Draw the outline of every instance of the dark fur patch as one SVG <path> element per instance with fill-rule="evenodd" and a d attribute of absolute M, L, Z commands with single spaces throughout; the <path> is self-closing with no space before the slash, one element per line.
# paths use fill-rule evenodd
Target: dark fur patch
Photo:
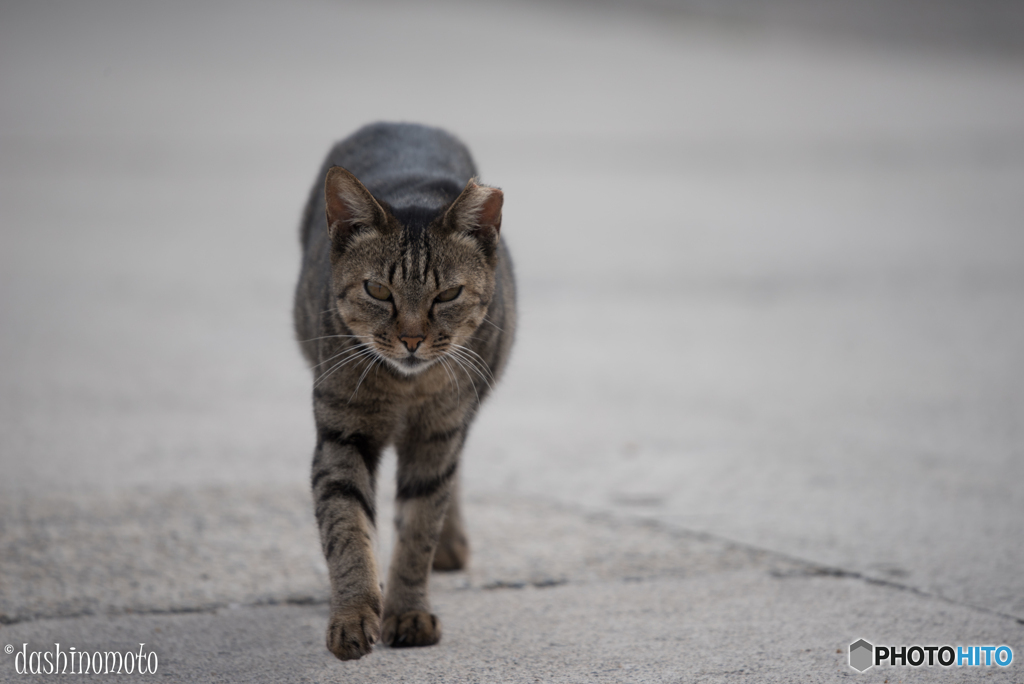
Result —
<path fill-rule="evenodd" d="M 445 471 L 430 480 L 400 482 L 397 493 L 398 500 L 407 500 L 416 498 L 429 497 L 435 493 L 454 476 L 458 466 L 458 461 L 451 464 Z"/>
<path fill-rule="evenodd" d="M 325 507 L 328 502 L 337 498 L 346 498 L 359 502 L 370 522 L 375 525 L 375 510 L 372 504 L 354 483 L 342 480 L 329 481 L 323 486 L 317 498 L 318 502 L 318 509 Z"/>
<path fill-rule="evenodd" d="M 392 209 L 392 214 L 403 226 L 412 240 L 419 238 L 432 221 L 440 216 L 440 210 L 429 207 L 410 206 L 398 209 Z M 461 188 L 449 182 L 439 182 L 432 185 L 445 189 L 449 194 L 454 193 L 453 199 L 457 196 Z"/>
<path fill-rule="evenodd" d="M 315 489 L 320 481 L 324 478 L 330 475 L 331 471 L 329 469 L 321 468 L 313 473 L 311 484 L 313 489 Z"/>
<path fill-rule="evenodd" d="M 318 432 L 317 449 L 321 450 L 325 443 L 332 443 L 342 447 L 347 446 L 353 447 L 361 457 L 367 469 L 371 476 L 375 474 L 380 458 L 380 447 L 368 436 L 362 433 L 354 433 L 346 435 L 340 431 L 324 427 L 319 427 Z"/>
<path fill-rule="evenodd" d="M 329 540 L 325 551 L 325 558 L 331 558 L 334 554 L 334 550 L 338 539 L 332 535 L 333 530 L 335 525 L 333 523 L 331 529 L 326 536 Z M 344 543 L 339 551 L 342 555 L 351 542 L 351 538 L 344 540 Z"/>
<path fill-rule="evenodd" d="M 464 428 L 460 425 L 450 430 L 433 433 L 427 436 L 424 440 L 425 443 L 438 443 L 450 441 L 461 434 Z"/>

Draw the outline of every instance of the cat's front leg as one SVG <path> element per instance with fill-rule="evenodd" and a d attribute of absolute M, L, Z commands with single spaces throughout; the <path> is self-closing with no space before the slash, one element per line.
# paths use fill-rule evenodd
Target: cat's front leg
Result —
<path fill-rule="evenodd" d="M 356 659 L 370 652 L 374 643 L 380 638 L 383 607 L 376 562 L 373 551 L 373 534 L 375 523 L 375 473 L 380 454 L 380 444 L 364 433 L 340 430 L 322 425 L 318 427 L 318 436 L 312 471 L 312 485 L 316 516 L 323 550 L 327 562 L 331 586 L 331 616 L 326 636 L 327 648 L 341 660 Z"/>
<path fill-rule="evenodd" d="M 459 460 L 463 431 L 459 429 L 426 435 L 420 439 L 406 441 L 398 445 L 399 463 L 396 514 L 396 540 L 386 586 L 382 640 L 390 646 L 422 646 L 436 644 L 441 639 L 441 624 L 431 610 L 428 594 L 429 574 L 451 496 Z"/>
<path fill-rule="evenodd" d="M 432 568 L 437 571 L 455 571 L 464 569 L 468 565 L 469 557 L 469 545 L 461 512 L 459 475 L 456 471 L 451 486 L 449 502 L 438 544 L 435 551 Z"/>

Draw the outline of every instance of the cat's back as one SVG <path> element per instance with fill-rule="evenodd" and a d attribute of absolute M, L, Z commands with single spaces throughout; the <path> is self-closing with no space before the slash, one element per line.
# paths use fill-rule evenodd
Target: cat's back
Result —
<path fill-rule="evenodd" d="M 313 185 L 301 225 L 301 243 L 306 250 L 310 247 L 310 240 L 326 230 L 323 183 L 331 166 L 341 166 L 354 174 L 376 198 L 384 201 L 394 208 L 418 207 L 425 210 L 438 210 L 452 202 L 469 180 L 478 174 L 468 148 L 453 135 L 441 129 L 419 124 L 378 122 L 366 125 L 335 145 L 328 154 Z"/>
<path fill-rule="evenodd" d="M 425 209 L 443 207 L 455 199 L 471 177 L 476 175 L 475 165 L 466 146 L 456 138 L 442 129 L 417 124 L 380 122 L 364 126 L 330 150 L 323 173 L 332 165 L 341 166 L 354 174 L 373 195 L 395 208 L 418 206 Z"/>

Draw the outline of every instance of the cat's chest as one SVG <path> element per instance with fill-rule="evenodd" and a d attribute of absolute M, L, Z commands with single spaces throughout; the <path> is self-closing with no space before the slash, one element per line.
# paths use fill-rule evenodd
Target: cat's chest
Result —
<path fill-rule="evenodd" d="M 399 376 L 390 370 L 367 374 L 363 384 L 368 395 L 372 394 L 376 400 L 390 405 L 394 409 L 418 409 L 432 406 L 440 408 L 451 403 L 458 395 L 458 390 L 453 381 L 450 373 L 446 373 L 444 368 L 438 364 L 412 376 Z"/>

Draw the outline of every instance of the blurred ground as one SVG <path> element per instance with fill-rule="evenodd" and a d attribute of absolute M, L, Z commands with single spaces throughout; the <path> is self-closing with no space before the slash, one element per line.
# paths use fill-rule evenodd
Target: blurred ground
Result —
<path fill-rule="evenodd" d="M 832 37 L 866 46 L 902 47 L 960 51 L 977 54 L 1000 55 L 1020 54 L 1024 48 L 1024 6 L 1014 0 L 978 0 L 970 3 L 958 0 L 763 0 L 643 0 L 642 6 L 649 12 L 667 14 L 683 13 L 695 18 L 726 23 L 733 26 L 746 26 L 763 34 L 767 32 L 791 36 L 812 33 L 820 37 Z"/>
<path fill-rule="evenodd" d="M 907 1 L 861 14 L 878 26 L 935 25 L 948 41 L 866 29 L 837 10 L 765 12 L 745 4 L 583 8 L 573 4 L 155 4 L 98 2 L 3 5 L 0 14 L 0 603 L 0 643 L 52 643 L 60 633 L 130 641 L 132 629 L 184 630 L 160 645 L 168 676 L 204 678 L 203 649 L 237 659 L 290 630 L 310 630 L 290 662 L 272 680 L 341 677 L 345 668 L 320 648 L 325 580 L 305 491 L 313 439 L 306 374 L 290 331 L 290 296 L 298 267 L 297 220 L 309 183 L 330 143 L 370 120 L 411 120 L 445 126 L 471 145 L 485 180 L 506 190 L 505 230 L 517 262 L 523 320 L 512 366 L 468 442 L 464 470 L 479 552 L 472 573 L 440 579 L 435 596 L 446 630 L 444 649 L 378 653 L 358 665 L 360 676 L 411 676 L 428 663 L 455 677 L 513 680 L 505 657 L 532 664 L 523 678 L 597 680 L 581 665 L 616 639 L 652 681 L 735 678 L 725 650 L 757 681 L 853 673 L 835 652 L 861 636 L 877 643 L 1007 643 L 1021 654 L 1024 610 L 1024 243 L 1024 66 L 1008 4 L 944 4 L 932 14 Z M 539 656 L 533 610 L 549 615 L 563 650 Z M 476 629 L 493 615 L 509 616 L 483 646 Z M 602 620 L 618 610 L 630 627 L 622 633 Z M 571 539 L 604 551 L 573 556 Z M 636 605 L 661 606 L 661 617 L 629 612 Z M 654 537 L 639 534 L 638 519 L 657 524 Z M 272 615 L 282 627 L 247 632 Z M 643 598 L 622 587 L 644 577 Z M 657 653 L 658 633 L 678 640 Z M 604 681 L 640 679 L 609 670 Z M 974 22 L 951 21 L 973 7 Z M 0 680 L 14 666 L 0 658 Z"/>

